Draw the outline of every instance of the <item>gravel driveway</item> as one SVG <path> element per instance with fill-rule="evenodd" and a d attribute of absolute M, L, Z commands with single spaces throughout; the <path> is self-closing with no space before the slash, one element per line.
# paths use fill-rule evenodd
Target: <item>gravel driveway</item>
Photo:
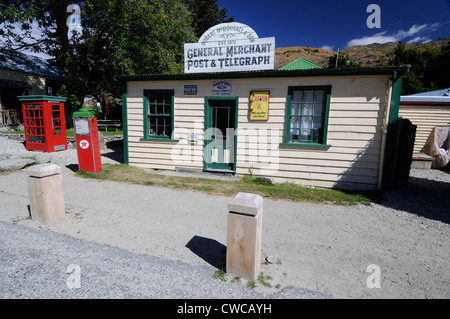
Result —
<path fill-rule="evenodd" d="M 410 183 L 402 189 L 385 193 L 383 203 L 368 206 L 360 205 L 347 207 L 282 201 L 264 200 L 262 255 L 262 271 L 271 287 L 260 284 L 254 289 L 247 288 L 245 280 L 238 283 L 211 278 L 212 274 L 223 266 L 226 240 L 226 224 L 227 204 L 231 198 L 151 187 L 82 179 L 75 176 L 67 166 L 77 164 L 76 150 L 51 154 L 49 160 L 63 167 L 63 180 L 66 208 L 66 220 L 55 225 L 43 226 L 28 218 L 26 176 L 22 170 L 0 175 L 0 277 L 0 297 L 9 298 L 297 298 L 450 298 L 450 246 L 449 241 L 450 173 L 436 170 L 411 170 Z M 0 136 L 0 159 L 36 155 L 25 151 L 22 143 Z M 69 275 L 66 268 L 71 265 L 80 266 L 81 288 L 68 289 L 67 282 Z M 117 163 L 115 153 L 108 149 L 103 151 L 102 162 Z"/>

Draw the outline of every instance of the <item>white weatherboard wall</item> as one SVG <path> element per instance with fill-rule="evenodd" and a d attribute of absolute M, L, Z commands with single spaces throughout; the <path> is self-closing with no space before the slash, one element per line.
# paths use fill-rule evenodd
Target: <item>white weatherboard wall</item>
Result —
<path fill-rule="evenodd" d="M 236 168 L 236 174 L 248 174 L 251 170 L 254 175 L 262 175 L 274 178 L 278 182 L 289 180 L 298 184 L 333 188 L 367 190 L 377 189 L 386 107 L 390 90 L 389 75 L 320 76 L 315 77 L 227 79 L 225 73 L 223 81 L 232 81 L 231 96 L 239 98 Z M 213 80 L 154 81 L 130 81 L 127 85 L 127 103 L 129 139 L 129 164 L 137 167 L 173 170 L 178 167 L 203 169 L 204 107 L 205 97 L 212 97 Z M 317 85 L 331 85 L 331 97 L 328 127 L 327 143 L 331 147 L 284 146 L 285 122 L 285 113 L 289 86 L 314 86 Z M 175 137 L 180 142 L 166 141 L 143 141 L 143 92 L 147 89 L 173 89 L 175 93 L 174 119 Z M 270 90 L 269 121 L 248 121 L 249 100 L 250 92 L 256 90 Z M 197 96 L 184 96 L 184 85 L 197 85 L 198 89 Z M 187 145 L 187 133 L 194 130 L 198 133 L 198 145 Z M 267 129 L 268 137 L 274 142 L 268 150 L 260 145 L 268 140 L 257 133 L 262 129 Z"/>
<path fill-rule="evenodd" d="M 428 105 L 425 103 L 421 104 L 408 104 L 408 102 L 401 102 L 399 112 L 399 116 L 410 120 L 413 124 L 417 126 L 414 148 L 414 152 L 420 152 L 425 144 L 434 127 L 439 126 L 450 126 L 450 104 L 432 105 Z"/>

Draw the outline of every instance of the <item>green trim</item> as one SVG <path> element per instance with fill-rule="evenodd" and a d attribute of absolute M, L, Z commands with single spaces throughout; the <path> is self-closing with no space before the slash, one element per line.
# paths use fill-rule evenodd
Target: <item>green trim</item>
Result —
<path fill-rule="evenodd" d="M 305 148 L 306 147 L 313 147 L 328 148 L 332 146 L 332 145 L 325 144 L 311 143 L 280 143 L 279 145 L 281 146 L 292 147 L 296 148 L 297 147 Z"/>
<path fill-rule="evenodd" d="M 47 101 L 62 102 L 66 102 L 67 98 L 65 97 L 54 96 L 44 95 L 29 95 L 25 96 L 18 96 L 16 97 L 20 100 L 18 101 Z"/>
<path fill-rule="evenodd" d="M 401 76 L 394 80 L 393 85 L 391 100 L 391 107 L 389 117 L 389 124 L 395 122 L 398 118 L 399 109 L 400 105 L 400 99 L 401 95 L 402 87 L 403 76 Z"/>
<path fill-rule="evenodd" d="M 93 112 L 95 111 L 92 109 L 82 108 L 77 111 L 73 113 L 72 118 L 94 118 L 95 116 Z"/>
<path fill-rule="evenodd" d="M 129 153 L 128 132 L 128 126 L 127 105 L 127 83 L 121 83 L 122 95 L 122 115 L 123 137 L 123 148 L 124 164 L 129 165 Z"/>
<path fill-rule="evenodd" d="M 239 97 L 217 96 L 206 96 L 204 106 L 204 127 L 205 133 L 208 128 L 212 127 L 211 126 L 210 116 L 209 100 L 226 100 L 235 101 L 235 113 L 234 141 L 234 159 L 233 172 L 236 173 L 236 169 L 237 143 L 237 137 L 238 119 L 239 101 Z M 206 143 L 205 143 L 203 151 L 203 168 L 206 172 L 208 169 L 206 161 L 205 151 Z"/>
<path fill-rule="evenodd" d="M 152 141 L 169 142 L 179 142 L 179 140 L 166 138 L 148 137 L 150 138 L 140 138 L 140 141 Z"/>
<path fill-rule="evenodd" d="M 113 78 L 118 82 L 125 81 L 162 81 L 185 80 L 218 79 L 256 78 L 299 77 L 324 76 L 339 76 L 362 75 L 389 75 L 393 77 L 399 77 L 409 71 L 410 66 L 406 65 L 405 66 L 395 67 L 375 67 L 371 68 L 327 69 L 289 70 L 254 71 L 246 72 L 235 72 L 183 74 L 152 74 L 130 75 L 117 75 Z"/>
<path fill-rule="evenodd" d="M 305 147 L 303 146 L 320 147 L 331 147 L 331 145 L 327 145 L 327 140 L 328 124 L 330 104 L 331 92 L 332 87 L 329 85 L 321 86 L 289 86 L 288 89 L 287 103 L 285 121 L 285 133 L 284 142 L 279 145 L 290 146 L 298 146 Z M 321 143 L 296 142 L 292 142 L 290 138 L 290 128 L 292 109 L 292 92 L 298 90 L 324 90 L 326 95 L 325 103 L 324 105 L 323 134 Z"/>
<path fill-rule="evenodd" d="M 156 140 L 167 141 L 178 141 L 173 139 L 174 129 L 174 90 L 160 90 L 144 89 L 143 95 L 144 99 L 144 137 L 139 140 L 145 140 L 152 141 Z M 149 103 L 147 95 L 151 93 L 162 93 L 171 95 L 171 112 L 170 116 L 171 120 L 171 131 L 168 137 L 157 136 L 153 136 L 149 134 Z"/>

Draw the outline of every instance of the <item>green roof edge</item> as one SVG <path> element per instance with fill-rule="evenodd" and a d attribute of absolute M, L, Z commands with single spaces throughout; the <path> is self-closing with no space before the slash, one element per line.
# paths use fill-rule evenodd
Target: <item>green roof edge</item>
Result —
<path fill-rule="evenodd" d="M 182 80 L 216 79 L 227 79 L 250 78 L 266 78 L 289 77 L 329 76 L 369 75 L 390 75 L 395 79 L 404 74 L 409 72 L 410 65 L 402 65 L 404 66 L 392 67 L 376 67 L 366 68 L 330 69 L 326 68 L 318 69 L 296 70 L 281 70 L 259 71 L 235 72 L 209 73 L 160 74 L 148 74 L 126 75 L 117 75 L 113 78 L 118 82 L 137 81 L 159 81 Z"/>

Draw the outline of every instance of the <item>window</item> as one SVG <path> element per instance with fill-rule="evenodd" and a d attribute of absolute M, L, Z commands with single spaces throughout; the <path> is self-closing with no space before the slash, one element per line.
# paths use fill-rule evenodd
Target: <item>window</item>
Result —
<path fill-rule="evenodd" d="M 174 125 L 174 90 L 144 90 L 144 139 L 171 139 Z"/>
<path fill-rule="evenodd" d="M 329 105 L 331 90 L 331 86 L 318 86 L 316 87 L 289 87 L 288 92 L 288 102 L 286 114 L 286 129 L 285 144 L 293 145 L 326 146 L 326 141 Z"/>

